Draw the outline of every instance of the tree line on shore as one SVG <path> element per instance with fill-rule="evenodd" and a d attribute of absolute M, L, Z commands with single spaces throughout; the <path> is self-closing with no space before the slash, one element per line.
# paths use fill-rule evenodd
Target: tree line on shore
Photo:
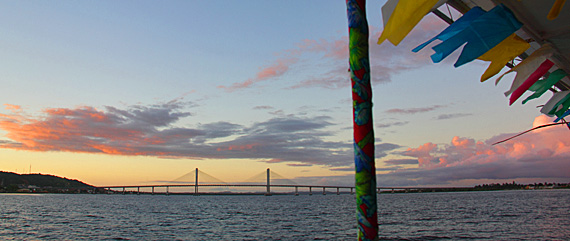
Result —
<path fill-rule="evenodd" d="M 504 184 L 497 183 L 478 185 L 473 188 L 476 190 L 503 190 L 524 189 L 547 189 L 570 188 L 570 183 L 550 183 L 546 182 L 542 183 L 524 184 L 520 184 L 513 181 L 512 183 L 502 183 Z"/>
<path fill-rule="evenodd" d="M 39 174 L 18 174 L 10 172 L 4 172 L 0 171 L 0 192 L 7 193 L 24 193 L 28 192 L 45 193 L 85 193 L 92 192 L 95 187 L 77 180 L 74 180 L 51 175 Z"/>

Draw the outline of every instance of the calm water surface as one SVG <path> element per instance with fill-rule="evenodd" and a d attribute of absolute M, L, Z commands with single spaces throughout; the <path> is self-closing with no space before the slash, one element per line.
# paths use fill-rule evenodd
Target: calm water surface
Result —
<path fill-rule="evenodd" d="M 91 240 L 118 239 L 145 240 L 354 240 L 356 231 L 355 218 L 355 201 L 352 195 L 253 196 L 235 196 L 91 195 L 67 195 L 63 194 L 25 195 L 3 194 L 0 198 L 0 240 L 42 240 L 46 239 L 65 240 L 87 239 Z M 532 191 L 506 191 L 484 192 L 394 194 L 379 194 L 380 237 L 384 240 L 547 240 L 570 240 L 570 190 L 536 190 Z"/>

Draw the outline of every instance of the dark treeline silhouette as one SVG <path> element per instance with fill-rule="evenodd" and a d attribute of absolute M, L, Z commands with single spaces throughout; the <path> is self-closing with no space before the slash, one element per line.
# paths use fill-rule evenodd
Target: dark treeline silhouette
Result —
<path fill-rule="evenodd" d="M 8 193 L 20 192 L 55 193 L 82 193 L 93 192 L 95 187 L 79 181 L 51 175 L 39 174 L 18 174 L 10 172 L 4 172 L 0 171 L 0 192 L 10 192 Z"/>
<path fill-rule="evenodd" d="M 570 183 L 550 183 L 546 182 L 544 183 L 522 184 L 517 183 L 513 181 L 512 183 L 502 183 L 504 184 L 496 183 L 478 185 L 474 187 L 474 190 L 478 191 L 479 190 L 505 190 L 526 189 L 546 189 L 553 188 L 551 189 L 558 188 L 570 188 Z"/>

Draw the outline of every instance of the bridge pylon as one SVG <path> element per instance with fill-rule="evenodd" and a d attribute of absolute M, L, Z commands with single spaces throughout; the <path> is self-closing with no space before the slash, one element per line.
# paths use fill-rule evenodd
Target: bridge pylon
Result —
<path fill-rule="evenodd" d="M 196 168 L 195 173 L 195 186 L 194 195 L 197 195 L 195 196 L 199 195 L 198 190 L 198 175 L 199 171 L 198 168 Z"/>
<path fill-rule="evenodd" d="M 267 184 L 265 196 L 271 196 L 270 187 L 270 168 L 267 168 Z"/>

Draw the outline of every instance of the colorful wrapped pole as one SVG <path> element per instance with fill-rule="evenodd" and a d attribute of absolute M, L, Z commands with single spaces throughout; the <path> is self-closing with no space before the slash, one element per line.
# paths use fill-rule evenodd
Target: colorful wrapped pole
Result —
<path fill-rule="evenodd" d="M 372 113 L 372 93 L 370 79 L 369 49 L 368 44 L 369 32 L 366 18 L 365 5 L 365 0 L 346 0 L 349 28 L 349 49 L 350 55 L 349 59 L 351 79 L 353 104 L 355 167 L 356 171 L 355 178 L 356 200 L 357 206 L 358 240 L 378 240 L 378 219 L 377 214 L 376 179 L 374 155 L 374 139 Z"/>

